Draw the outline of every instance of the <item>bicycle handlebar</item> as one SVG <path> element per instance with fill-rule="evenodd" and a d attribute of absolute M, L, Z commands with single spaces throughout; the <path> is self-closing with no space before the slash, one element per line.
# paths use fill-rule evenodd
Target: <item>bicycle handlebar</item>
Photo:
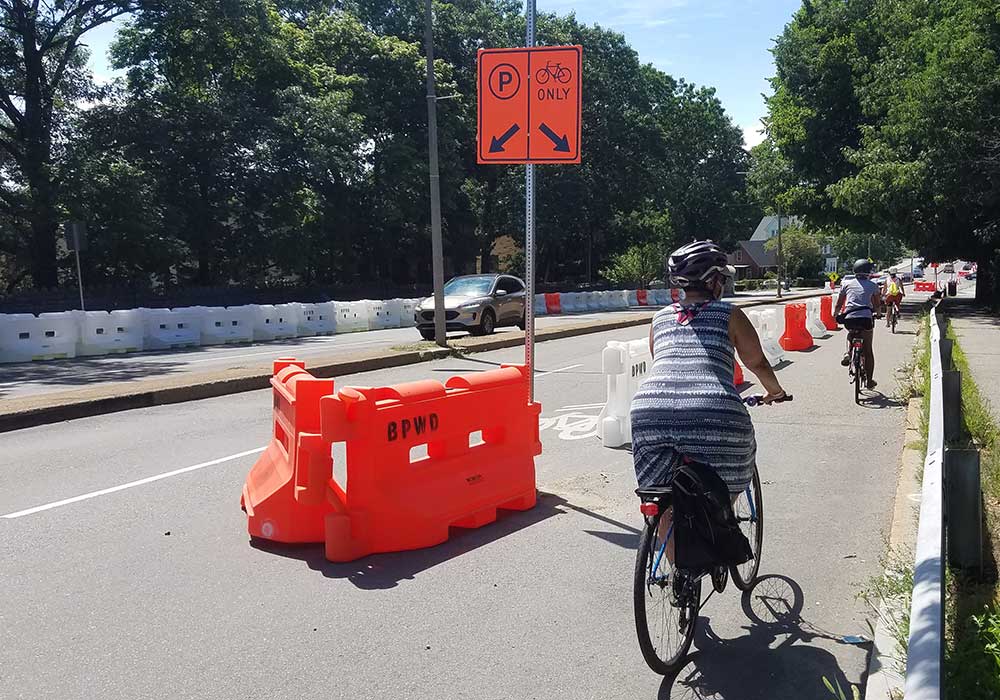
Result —
<path fill-rule="evenodd" d="M 743 403 L 749 407 L 756 407 L 761 405 L 765 405 L 763 400 L 764 396 L 762 395 L 752 395 L 743 398 Z M 787 394 L 781 398 L 775 399 L 774 403 L 781 403 L 791 401 L 794 399 L 793 395 Z"/>

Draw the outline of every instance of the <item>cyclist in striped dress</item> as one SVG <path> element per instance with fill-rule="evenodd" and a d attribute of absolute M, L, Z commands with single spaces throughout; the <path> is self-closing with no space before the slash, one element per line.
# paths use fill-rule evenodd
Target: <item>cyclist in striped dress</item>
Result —
<path fill-rule="evenodd" d="M 685 290 L 685 301 L 665 308 L 654 316 L 650 332 L 650 346 L 653 358 L 652 370 L 633 399 L 630 414 L 635 472 L 640 487 L 669 484 L 674 470 L 685 458 L 713 467 L 735 497 L 747 487 L 754 473 L 756 445 L 751 419 L 734 384 L 735 351 L 766 390 L 765 404 L 786 396 L 762 350 L 759 338 L 748 317 L 737 307 L 721 300 L 727 278 L 736 272 L 727 262 L 726 254 L 713 241 L 699 241 L 678 248 L 668 258 L 668 271 L 672 284 Z M 660 519 L 661 536 L 667 531 L 671 518 L 667 516 Z"/>

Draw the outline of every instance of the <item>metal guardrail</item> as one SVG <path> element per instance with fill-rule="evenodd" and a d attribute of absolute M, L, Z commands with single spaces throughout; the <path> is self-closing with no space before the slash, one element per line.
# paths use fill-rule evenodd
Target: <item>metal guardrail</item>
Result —
<path fill-rule="evenodd" d="M 936 311 L 932 309 L 930 313 L 930 408 L 927 451 L 924 467 L 915 560 L 904 695 L 907 700 L 939 700 L 942 696 L 942 670 L 944 647 L 944 559 L 943 484 L 944 444 L 943 374 L 941 346 L 942 334 Z"/>

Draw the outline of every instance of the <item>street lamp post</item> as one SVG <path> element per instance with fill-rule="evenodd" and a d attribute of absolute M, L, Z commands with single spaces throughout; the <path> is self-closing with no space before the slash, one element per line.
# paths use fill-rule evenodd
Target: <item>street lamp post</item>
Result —
<path fill-rule="evenodd" d="M 777 298 L 782 298 L 783 268 L 782 232 L 782 216 L 780 203 L 777 208 L 778 221 L 777 234 L 777 248 L 778 270 Z"/>
<path fill-rule="evenodd" d="M 440 184 L 438 156 L 435 80 L 434 69 L 432 0 L 426 0 L 425 11 L 425 38 L 428 127 L 430 195 L 431 203 L 432 270 L 434 292 L 435 343 L 443 347 L 447 345 L 443 287 L 443 248 L 441 226 L 440 197 Z"/>

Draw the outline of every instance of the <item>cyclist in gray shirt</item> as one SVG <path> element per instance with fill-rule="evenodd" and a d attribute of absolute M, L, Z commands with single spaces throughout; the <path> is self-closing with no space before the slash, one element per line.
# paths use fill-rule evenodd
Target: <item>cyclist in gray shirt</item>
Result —
<path fill-rule="evenodd" d="M 854 265 L 855 279 L 845 282 L 842 287 L 835 307 L 837 311 L 836 319 L 849 330 L 858 331 L 862 339 L 867 385 L 868 390 L 874 389 L 877 385 L 873 378 L 875 362 L 873 344 L 874 314 L 881 304 L 881 294 L 878 286 L 868 278 L 875 266 L 866 259 L 858 259 Z M 848 339 L 847 350 L 841 363 L 844 367 L 849 365 L 850 341 Z"/>

